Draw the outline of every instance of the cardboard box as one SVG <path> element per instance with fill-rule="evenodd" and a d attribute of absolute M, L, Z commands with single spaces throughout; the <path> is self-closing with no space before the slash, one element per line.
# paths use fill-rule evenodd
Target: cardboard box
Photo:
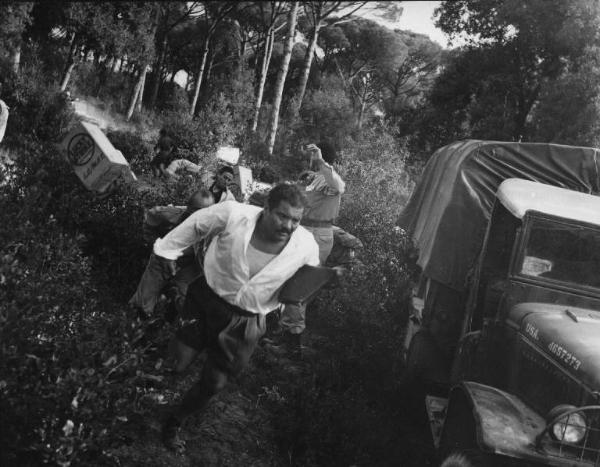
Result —
<path fill-rule="evenodd" d="M 117 179 L 123 175 L 125 180 L 132 181 L 136 179 L 121 151 L 117 151 L 97 125 L 86 122 L 79 122 L 66 136 L 61 143 L 60 147 L 76 174 L 87 188 L 92 191 L 103 192 Z"/>
<path fill-rule="evenodd" d="M 239 187 L 242 195 L 244 198 L 248 195 L 253 191 L 253 178 L 251 169 L 243 166 L 233 166 L 235 182 Z"/>
<path fill-rule="evenodd" d="M 227 147 L 218 147 L 216 155 L 217 159 L 232 165 L 237 165 L 240 155 L 240 149 L 233 147 Z"/>

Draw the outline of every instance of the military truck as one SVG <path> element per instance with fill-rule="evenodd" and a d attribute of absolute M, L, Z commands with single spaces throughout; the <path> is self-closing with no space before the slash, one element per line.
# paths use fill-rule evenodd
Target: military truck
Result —
<path fill-rule="evenodd" d="M 411 331 L 406 341 L 408 374 L 431 383 L 428 387 L 437 389 L 437 397 L 429 395 L 426 400 L 441 466 L 500 465 L 534 465 L 579 466 L 600 465 L 600 196 L 600 155 L 597 149 L 546 144 L 493 142 L 469 140 L 452 144 L 437 151 L 428 162 L 421 181 L 398 222 L 412 236 L 419 250 L 421 281 L 415 292 Z"/>

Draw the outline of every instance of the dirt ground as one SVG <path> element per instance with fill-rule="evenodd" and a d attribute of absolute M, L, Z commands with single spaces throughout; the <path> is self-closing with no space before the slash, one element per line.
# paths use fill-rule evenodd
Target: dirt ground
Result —
<path fill-rule="evenodd" d="M 312 326 L 306 333 L 302 360 L 276 354 L 261 344 L 257 349 L 247 369 L 220 394 L 211 401 L 206 413 L 188 420 L 183 428 L 187 447 L 185 455 L 177 455 L 164 448 L 160 439 L 161 422 L 166 418 L 169 409 L 196 380 L 202 367 L 202 361 L 197 362 L 185 377 L 174 377 L 163 362 L 166 352 L 164 333 L 157 345 L 150 348 L 144 367 L 140 371 L 140 377 L 146 382 L 135 405 L 126 415 L 117 417 L 117 423 L 112 429 L 117 440 L 111 448 L 103 453 L 105 458 L 100 465 L 135 466 L 197 466 L 201 467 L 224 466 L 274 466 L 390 466 L 423 467 L 435 465 L 429 429 L 413 401 L 399 390 L 383 395 L 366 382 L 359 397 L 369 399 L 362 401 L 370 417 L 361 420 L 362 412 L 343 414 L 353 421 L 353 432 L 344 433 L 344 427 L 336 425 L 332 430 L 343 432 L 327 433 L 327 421 L 319 418 L 321 414 L 304 405 L 312 399 L 302 399 L 303 391 L 329 398 L 323 405 L 335 407 L 351 388 L 345 387 L 325 388 L 320 380 L 324 360 L 336 359 L 331 355 L 327 330 Z M 74 104 L 77 114 L 104 127 L 127 129 L 129 124 L 93 102 L 78 100 Z M 360 444 L 342 453 L 332 452 L 322 453 L 323 446 L 334 446 L 340 444 Z M 360 437 L 376 436 L 381 438 L 378 442 L 361 444 Z M 306 445 L 320 437 L 329 438 L 318 446 Z M 368 446 L 374 446 L 378 452 L 369 452 Z M 357 435 L 356 426 L 365 432 Z M 332 372 L 337 366 L 332 362 Z"/>
<path fill-rule="evenodd" d="M 188 420 L 184 427 L 187 449 L 185 455 L 176 455 L 163 447 L 160 440 L 160 426 L 168 411 L 169 404 L 174 403 L 198 376 L 203 362 L 197 362 L 187 376 L 177 380 L 166 371 L 155 371 L 134 415 L 124 417 L 116 432 L 121 442 L 106 454 L 115 465 L 128 466 L 278 466 L 338 465 L 343 466 L 404 466 L 411 467 L 435 465 L 428 430 L 407 404 L 402 394 L 390 397 L 390 405 L 364 423 L 364 431 L 375 431 L 380 428 L 366 424 L 379 419 L 391 426 L 392 433 L 387 433 L 383 453 L 362 453 L 359 459 L 348 464 L 346 457 L 337 461 L 335 453 L 327 453 L 327 458 L 334 459 L 325 465 L 317 459 L 294 455 L 301 450 L 293 444 L 297 441 L 282 432 L 282 423 L 295 416 L 302 417 L 301 413 L 289 414 L 289 407 L 295 405 L 289 399 L 309 385 L 318 386 L 313 368 L 323 356 L 321 342 L 326 341 L 326 337 L 318 335 L 313 328 L 307 335 L 302 359 L 290 358 L 286 355 L 277 355 L 266 346 L 260 345 L 253 356 L 251 363 L 238 380 L 230 383 L 225 391 L 212 400 L 205 414 Z M 309 431 L 313 429 L 309 420 L 303 429 Z"/>

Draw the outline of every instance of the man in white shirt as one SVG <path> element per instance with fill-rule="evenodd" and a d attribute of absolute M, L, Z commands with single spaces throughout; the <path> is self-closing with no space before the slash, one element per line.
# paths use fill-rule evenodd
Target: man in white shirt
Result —
<path fill-rule="evenodd" d="M 201 378 L 185 395 L 180 405 L 163 425 L 163 441 L 166 446 L 177 451 L 183 450 L 184 444 L 179 435 L 179 428 L 186 417 L 205 408 L 211 398 L 225 386 L 229 377 L 236 375 L 244 368 L 265 330 L 265 316 L 278 306 L 278 294 L 281 287 L 303 265 L 319 265 L 319 248 L 311 233 L 299 225 L 304 211 L 305 199 L 301 190 L 294 184 L 278 184 L 270 191 L 264 208 L 227 201 L 196 212 L 154 245 L 154 253 L 165 261 L 174 270 L 174 261 L 191 245 L 208 236 L 212 238 L 204 259 L 204 274 L 189 286 L 182 315 L 187 321 L 177 332 L 174 344 L 177 361 L 177 371 L 183 371 L 202 350 L 208 351 Z"/>

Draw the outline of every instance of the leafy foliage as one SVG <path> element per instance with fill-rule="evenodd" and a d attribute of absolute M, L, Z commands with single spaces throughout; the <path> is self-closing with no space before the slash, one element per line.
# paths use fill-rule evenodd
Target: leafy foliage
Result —
<path fill-rule="evenodd" d="M 55 84 L 49 83 L 44 79 L 42 70 L 37 69 L 34 61 L 25 64 L 21 73 L 16 74 L 11 70 L 4 68 L 0 73 L 0 88 L 2 92 L 2 98 L 11 109 L 5 138 L 10 142 L 22 137 L 24 128 L 31 131 L 26 135 L 39 140 L 56 141 L 73 122 L 73 111 L 70 104 L 60 92 Z"/>
<path fill-rule="evenodd" d="M 355 104 L 358 116 L 358 126 L 360 129 L 365 111 L 380 102 L 382 96 L 384 84 L 384 75 L 395 69 L 404 61 L 407 54 L 407 48 L 398 35 L 373 21 L 362 19 L 324 29 L 321 35 L 323 46 L 327 53 L 325 57 L 325 66 L 330 72 L 338 74 L 342 80 L 349 95 Z M 330 33 L 327 29 L 334 29 Z"/>
<path fill-rule="evenodd" d="M 311 362 L 313 372 L 298 383 L 295 379 L 289 388 L 283 388 L 284 399 L 277 404 L 276 417 L 280 448 L 289 453 L 291 465 L 385 465 L 393 463 L 390 459 L 403 458 L 398 453 L 397 383 L 401 370 L 401 342 L 406 321 L 411 287 L 416 277 L 416 254 L 407 235 L 395 226 L 397 216 L 411 189 L 411 183 L 403 166 L 405 151 L 382 132 L 373 131 L 364 137 L 364 142 L 345 154 L 340 173 L 348 185 L 338 224 L 362 240 L 365 246 L 359 257 L 362 263 L 343 281 L 341 286 L 320 295 L 307 311 L 308 334 L 315 329 L 327 338 L 319 343 L 319 356 Z M 377 153 L 379 157 L 375 162 L 372 153 Z"/>
<path fill-rule="evenodd" d="M 33 7 L 33 2 L 29 2 L 9 3 L 7 2 L 0 5 L 0 41 L 3 45 L 3 50 L 11 50 L 20 45 L 22 33 L 27 26 L 31 23 L 32 19 L 30 14 Z"/>
<path fill-rule="evenodd" d="M 562 112 L 552 113 L 553 103 L 545 99 L 557 99 L 557 89 L 566 94 L 565 101 L 577 102 L 580 96 L 581 86 L 565 87 L 564 82 L 577 82 L 581 76 L 578 70 L 585 61 L 586 46 L 596 47 L 599 39 L 600 10 L 597 2 L 584 0 L 576 2 L 538 1 L 524 3 L 511 0 L 474 2 L 465 0 L 457 2 L 446 2 L 437 10 L 438 25 L 453 38 L 465 37 L 470 45 L 453 54 L 446 67 L 438 78 L 430 97 L 430 108 L 425 111 L 419 124 L 424 141 L 432 134 L 439 137 L 433 146 L 437 147 L 463 137 L 516 141 L 549 140 L 560 143 L 589 144 L 590 139 L 572 129 L 565 132 L 555 129 L 564 123 Z M 598 119 L 591 106 L 586 106 L 589 113 L 582 120 Z"/>

